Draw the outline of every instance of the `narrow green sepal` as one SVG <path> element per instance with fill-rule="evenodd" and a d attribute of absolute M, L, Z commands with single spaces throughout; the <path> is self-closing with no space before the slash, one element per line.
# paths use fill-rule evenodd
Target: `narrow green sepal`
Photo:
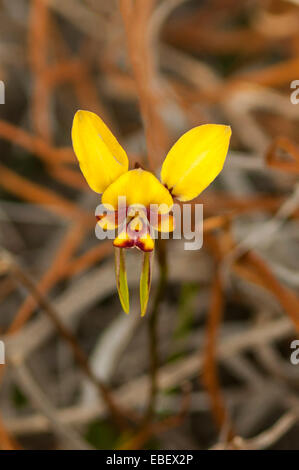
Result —
<path fill-rule="evenodd" d="M 151 284 L 152 272 L 152 252 L 144 252 L 143 257 L 142 270 L 140 280 L 140 298 L 141 316 L 144 316 L 146 312 L 148 303 Z"/>
<path fill-rule="evenodd" d="M 129 314 L 129 292 L 127 280 L 124 249 L 122 248 L 115 248 L 115 271 L 117 288 L 119 296 L 120 301 L 123 309 L 125 313 Z"/>

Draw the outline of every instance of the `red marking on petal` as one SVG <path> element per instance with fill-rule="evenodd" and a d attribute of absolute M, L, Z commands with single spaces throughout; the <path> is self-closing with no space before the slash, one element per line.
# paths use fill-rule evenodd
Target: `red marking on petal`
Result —
<path fill-rule="evenodd" d="M 151 252 L 155 249 L 154 248 L 150 248 L 143 242 L 139 240 L 135 242 L 135 244 L 136 248 L 137 248 L 144 252 Z"/>
<path fill-rule="evenodd" d="M 145 236 L 147 237 L 138 237 L 135 242 L 135 246 L 139 249 L 145 252 L 149 252 L 153 251 L 154 247 L 154 241 L 150 236 L 150 235 Z"/>
<path fill-rule="evenodd" d="M 120 248 L 130 248 L 134 247 L 135 243 L 134 240 L 130 239 L 126 239 L 122 240 L 118 239 L 117 241 L 115 240 L 114 239 L 113 245 Z"/>

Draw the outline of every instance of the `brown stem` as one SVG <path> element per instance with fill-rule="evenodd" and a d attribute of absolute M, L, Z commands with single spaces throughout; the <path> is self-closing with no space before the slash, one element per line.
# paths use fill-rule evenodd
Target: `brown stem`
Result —
<path fill-rule="evenodd" d="M 149 315 L 148 328 L 149 345 L 150 365 L 150 382 L 151 380 L 149 400 L 145 414 L 145 422 L 149 422 L 155 410 L 157 391 L 158 390 L 157 383 L 157 373 L 159 364 L 158 343 L 158 320 L 161 303 L 164 297 L 167 284 L 168 273 L 167 260 L 167 252 L 165 240 L 159 239 L 157 241 L 157 251 L 160 274 L 159 275 L 159 280 L 152 310 Z"/>
<path fill-rule="evenodd" d="M 130 420 L 125 412 L 116 405 L 109 389 L 106 385 L 99 381 L 90 368 L 87 357 L 73 334 L 63 323 L 60 319 L 58 314 L 52 305 L 46 297 L 44 297 L 35 284 L 35 283 L 23 268 L 13 261 L 11 257 L 5 253 L 4 258 L 8 273 L 12 276 L 13 280 L 17 280 L 21 284 L 26 287 L 36 301 L 48 316 L 61 336 L 65 339 L 72 351 L 75 359 L 83 372 L 97 388 L 106 404 L 109 411 L 118 426 L 122 428 L 126 428 Z"/>

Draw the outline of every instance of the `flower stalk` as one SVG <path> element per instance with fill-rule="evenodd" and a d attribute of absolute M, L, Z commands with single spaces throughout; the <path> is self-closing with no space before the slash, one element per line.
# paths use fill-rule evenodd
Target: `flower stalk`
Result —
<path fill-rule="evenodd" d="M 159 267 L 159 278 L 157 288 L 151 313 L 149 316 L 148 325 L 148 329 L 150 364 L 150 391 L 149 398 L 144 420 L 145 422 L 149 422 L 155 411 L 156 399 L 158 390 L 157 375 L 159 364 L 158 339 L 158 323 L 161 304 L 165 296 L 168 278 L 167 249 L 166 240 L 158 239 L 157 242 L 157 255 Z"/>

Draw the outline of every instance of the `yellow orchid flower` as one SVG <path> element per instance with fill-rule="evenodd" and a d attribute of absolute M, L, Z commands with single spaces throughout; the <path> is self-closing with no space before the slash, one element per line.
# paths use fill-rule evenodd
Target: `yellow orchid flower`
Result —
<path fill-rule="evenodd" d="M 102 203 L 107 209 L 106 213 L 97 217 L 99 226 L 104 230 L 119 229 L 113 243 L 116 249 L 116 276 L 118 291 L 123 308 L 128 314 L 129 308 L 129 300 L 123 248 L 136 247 L 144 252 L 144 259 L 140 285 L 141 311 L 145 313 L 148 298 L 151 275 L 151 266 L 149 254 L 154 251 L 154 242 L 151 229 L 170 232 L 175 228 L 173 218 L 170 214 L 173 204 L 173 198 L 183 201 L 188 201 L 199 195 L 217 176 L 223 168 L 229 145 L 231 130 L 229 126 L 213 124 L 202 125 L 189 130 L 173 145 L 163 163 L 161 173 L 161 182 L 151 173 L 140 168 L 129 170 L 129 163 L 126 153 L 103 121 L 94 113 L 80 110 L 75 114 L 72 129 L 73 148 L 78 159 L 82 173 L 91 188 L 102 195 Z M 120 205 L 119 200 L 125 200 L 124 204 Z"/>

